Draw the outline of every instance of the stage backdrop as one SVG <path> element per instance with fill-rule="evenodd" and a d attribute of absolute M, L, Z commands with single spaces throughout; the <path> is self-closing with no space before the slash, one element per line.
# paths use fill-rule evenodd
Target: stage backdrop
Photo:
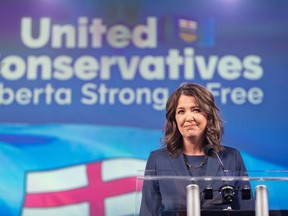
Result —
<path fill-rule="evenodd" d="M 161 146 L 162 129 L 165 121 L 165 104 L 169 94 L 183 82 L 195 82 L 206 86 L 214 95 L 225 123 L 225 132 L 223 144 L 238 148 L 242 153 L 248 170 L 288 170 L 287 146 L 288 98 L 287 72 L 288 64 L 288 1 L 248 0 L 183 0 L 179 1 L 155 0 L 83 0 L 30 0 L 20 1 L 12 0 L 0 2 L 0 122 L 0 207 L 1 215 L 133 215 L 134 209 L 137 170 L 143 170 L 149 152 Z M 271 208 L 288 209 L 287 202 L 276 202 L 272 200 L 269 204 Z"/>

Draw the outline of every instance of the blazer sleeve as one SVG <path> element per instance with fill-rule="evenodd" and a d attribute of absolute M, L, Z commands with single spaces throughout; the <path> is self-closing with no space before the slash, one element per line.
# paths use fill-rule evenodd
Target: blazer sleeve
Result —
<path fill-rule="evenodd" d="M 142 190 L 142 197 L 140 209 L 140 216 L 150 216 L 159 215 L 159 214 L 161 207 L 161 196 L 159 188 L 159 184 L 158 181 L 154 180 L 150 180 L 146 179 L 148 180 L 144 180 Z M 156 160 L 155 153 L 151 152 L 148 158 L 145 170 L 145 177 L 152 176 L 157 176 L 156 164 Z"/>

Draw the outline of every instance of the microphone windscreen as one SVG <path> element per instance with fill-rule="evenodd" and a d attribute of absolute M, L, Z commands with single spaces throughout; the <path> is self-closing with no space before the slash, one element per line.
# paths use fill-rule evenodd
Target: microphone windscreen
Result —
<path fill-rule="evenodd" d="M 213 146 L 209 144 L 210 145 L 206 145 L 204 148 L 204 153 L 208 156 L 212 156 L 215 150 Z"/>

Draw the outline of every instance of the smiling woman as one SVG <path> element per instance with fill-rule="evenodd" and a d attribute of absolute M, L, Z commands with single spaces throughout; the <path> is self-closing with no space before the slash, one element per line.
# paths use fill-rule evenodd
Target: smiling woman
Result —
<path fill-rule="evenodd" d="M 170 96 L 166 104 L 166 122 L 163 140 L 164 147 L 151 152 L 146 165 L 145 175 L 152 178 L 156 176 L 164 179 L 168 176 L 168 180 L 145 180 L 143 184 L 140 215 L 161 215 L 162 213 L 174 211 L 185 211 L 187 207 L 186 204 L 186 188 L 192 181 L 179 180 L 191 176 L 225 176 L 228 170 L 235 175 L 247 176 L 245 165 L 239 151 L 234 148 L 222 145 L 221 142 L 223 131 L 222 121 L 219 115 L 219 111 L 214 101 L 214 97 L 210 91 L 204 87 L 200 85 L 192 83 L 186 83 L 177 88 Z M 253 199 L 247 200 L 242 200 L 240 189 L 246 186 L 250 188 L 249 182 L 246 183 L 235 181 L 232 186 L 235 191 L 235 195 L 233 191 L 233 199 L 226 200 L 219 191 L 223 183 L 214 181 L 207 183 L 217 190 L 212 191 L 213 194 L 212 199 L 206 199 L 204 191 L 207 187 L 206 182 L 196 182 L 200 187 L 201 209 L 253 209 L 254 202 Z M 215 151 L 215 155 L 207 154 L 204 150 L 206 146 L 211 146 Z M 171 176 L 176 178 L 171 180 Z M 214 155 L 220 156 L 219 158 Z"/>
<path fill-rule="evenodd" d="M 204 143 L 204 138 L 203 133 L 204 135 L 207 125 L 207 117 L 206 113 L 202 111 L 197 102 L 195 97 L 191 96 L 181 95 L 178 100 L 178 105 L 176 111 L 175 117 L 178 129 L 183 138 L 183 152 L 189 155 L 190 153 L 201 154 L 202 152 L 202 145 L 191 145 L 190 142 L 197 143 Z"/>
<path fill-rule="evenodd" d="M 189 84 L 184 84 L 177 89 L 169 98 L 166 105 L 166 123 L 164 140 L 170 153 L 173 155 L 182 151 L 185 146 L 183 142 L 185 139 L 181 133 L 181 129 L 180 118 L 186 126 L 192 125 L 196 127 L 202 126 L 202 132 L 197 135 L 193 136 L 193 139 L 188 141 L 196 148 L 199 148 L 200 154 L 203 154 L 203 147 L 207 144 L 213 144 L 218 151 L 222 150 L 221 141 L 224 130 L 221 119 L 219 114 L 219 110 L 215 103 L 213 94 L 206 88 L 197 84 Z M 196 153 L 192 152 L 190 153 L 194 154 Z M 196 143 L 192 142 L 196 141 Z"/>

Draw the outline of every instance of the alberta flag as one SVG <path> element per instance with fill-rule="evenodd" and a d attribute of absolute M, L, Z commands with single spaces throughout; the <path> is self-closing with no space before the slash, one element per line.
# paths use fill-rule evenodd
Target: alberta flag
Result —
<path fill-rule="evenodd" d="M 2 125 L 0 138 L 2 167 L 1 172 L 0 195 L 1 199 L 0 208 L 1 215 L 42 216 L 68 216 L 72 215 L 79 216 L 95 216 L 134 215 L 137 210 L 141 187 L 137 179 L 140 170 L 145 168 L 146 160 L 150 151 L 159 147 L 160 131 L 134 128 L 83 125 L 52 125 Z"/>

